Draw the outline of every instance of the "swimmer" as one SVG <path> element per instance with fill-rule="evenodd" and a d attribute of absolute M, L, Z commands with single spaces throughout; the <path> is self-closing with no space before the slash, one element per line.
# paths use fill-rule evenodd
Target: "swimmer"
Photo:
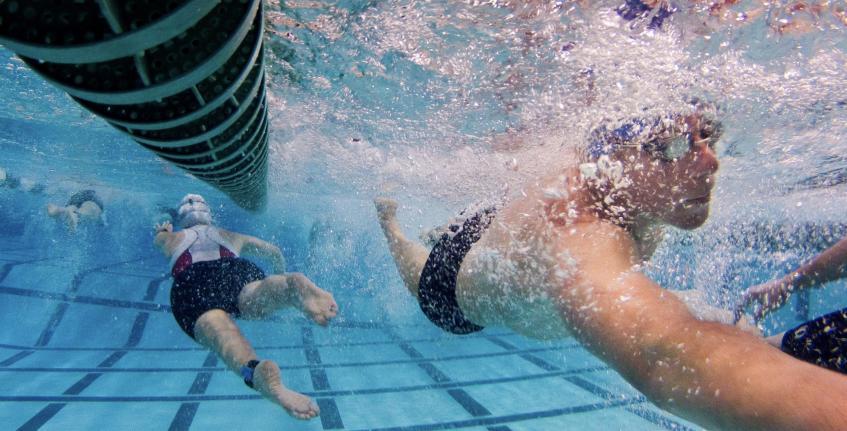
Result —
<path fill-rule="evenodd" d="M 104 223 L 103 215 L 104 207 L 103 203 L 94 190 L 87 189 L 76 193 L 71 196 L 65 206 L 59 206 L 51 203 L 46 206 L 47 213 L 50 217 L 64 220 L 70 232 L 75 232 L 80 223 Z"/>
<path fill-rule="evenodd" d="M 294 418 L 306 420 L 319 415 L 319 407 L 309 397 L 289 389 L 282 383 L 279 366 L 272 360 L 260 360 L 249 342 L 240 331 L 233 318 L 237 317 L 256 320 L 267 319 L 278 309 L 297 306 L 309 319 L 324 327 L 336 316 L 338 308 L 331 294 L 319 288 L 301 273 L 285 273 L 285 261 L 278 247 L 258 238 L 217 228 L 213 224 L 210 208 L 201 195 L 189 194 L 182 199 L 178 211 L 177 220 L 181 230 L 174 233 L 172 224 L 166 221 L 156 225 L 155 244 L 170 259 L 174 279 L 171 295 L 172 312 L 181 329 L 195 341 L 217 353 L 231 370 L 242 377 L 246 385 L 282 407 Z M 260 268 L 249 260 L 239 257 L 241 253 L 267 259 L 272 265 L 274 274 L 267 277 Z"/>
<path fill-rule="evenodd" d="M 619 127 L 601 127 L 593 133 L 580 165 L 566 165 L 526 186 L 515 198 L 503 206 L 483 208 L 450 227 L 430 251 L 405 237 L 396 215 L 398 203 L 385 197 L 374 200 L 379 220 L 399 272 L 409 292 L 417 298 L 426 317 L 446 331 L 465 335 L 496 324 L 535 339 L 559 339 L 572 335 L 659 407 L 711 429 L 748 430 L 847 429 L 847 378 L 782 354 L 758 337 L 728 325 L 700 320 L 693 316 L 684 303 L 641 273 L 642 264 L 649 259 L 662 236 L 663 225 L 692 230 L 706 222 L 718 163 L 714 147 L 721 130 L 707 107 L 700 105 L 688 112 L 635 120 Z"/>
<path fill-rule="evenodd" d="M 739 307 L 739 311 L 753 304 L 754 316 L 758 320 L 784 305 L 792 293 L 806 289 L 819 287 L 829 282 L 844 278 L 847 274 L 847 238 L 844 238 L 785 276 L 747 289 L 742 296 Z M 842 309 L 803 323 L 785 332 L 768 337 L 768 341 L 788 354 L 808 362 L 836 371 L 847 374 L 847 309 Z"/>

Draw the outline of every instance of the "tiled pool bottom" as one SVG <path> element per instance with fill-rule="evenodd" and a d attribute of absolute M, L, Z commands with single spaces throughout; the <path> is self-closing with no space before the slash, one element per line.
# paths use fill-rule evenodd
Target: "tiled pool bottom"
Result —
<path fill-rule="evenodd" d="M 0 244 L 0 383 L 0 429 L 7 430 L 189 430 L 435 430 L 458 429 L 497 431 L 542 430 L 683 430 L 699 428 L 655 408 L 613 372 L 571 340 L 554 344 L 536 342 L 496 328 L 465 337 L 447 336 L 422 319 L 415 325 L 365 321 L 361 310 L 374 309 L 366 298 L 335 295 L 343 311 L 359 320 L 344 318 L 327 330 L 286 314 L 276 322 L 243 322 L 244 331 L 255 342 L 259 356 L 280 362 L 287 386 L 316 398 L 323 414 L 309 423 L 295 420 L 245 387 L 217 358 L 192 343 L 177 327 L 166 306 L 171 279 L 161 276 L 162 259 L 152 255 L 69 272 L 58 257 L 10 243 Z"/>

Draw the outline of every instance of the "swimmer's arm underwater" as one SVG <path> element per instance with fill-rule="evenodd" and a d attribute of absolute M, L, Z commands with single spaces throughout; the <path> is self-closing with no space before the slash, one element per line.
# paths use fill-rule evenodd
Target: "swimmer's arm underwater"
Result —
<path fill-rule="evenodd" d="M 156 224 L 155 229 L 154 245 L 160 249 L 161 252 L 167 256 L 171 256 L 181 239 L 182 232 L 173 232 L 173 225 L 168 221 Z"/>
<path fill-rule="evenodd" d="M 578 279 L 559 289 L 560 311 L 575 335 L 593 353 L 611 365 L 628 381 L 660 407 L 693 421 L 709 429 L 746 430 L 847 430 L 847 377 L 795 359 L 774 348 L 759 338 L 727 325 L 697 320 L 688 310 L 684 303 L 635 269 L 634 246 L 622 235 L 593 235 L 582 231 L 566 239 L 573 243 L 584 238 L 595 247 L 571 248 L 579 251 L 580 269 Z M 785 390 L 791 390 L 791 397 L 785 396 Z"/>
<path fill-rule="evenodd" d="M 745 307 L 752 303 L 757 302 L 763 306 L 755 310 L 756 317 L 760 318 L 783 305 L 794 291 L 818 287 L 824 284 L 847 276 L 847 237 L 813 258 L 782 278 L 749 288 L 743 295 L 740 307 Z"/>
<path fill-rule="evenodd" d="M 286 270 L 286 263 L 283 255 L 279 247 L 259 238 L 251 236 L 223 230 L 221 229 L 221 234 L 232 243 L 239 253 L 250 255 L 268 260 L 272 265 L 273 272 L 277 274 L 284 274 Z"/>

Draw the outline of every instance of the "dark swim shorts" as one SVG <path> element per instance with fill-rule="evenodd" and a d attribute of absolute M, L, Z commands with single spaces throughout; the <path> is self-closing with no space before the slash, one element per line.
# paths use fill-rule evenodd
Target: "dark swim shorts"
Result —
<path fill-rule="evenodd" d="M 429 320 L 446 331 L 456 334 L 466 334 L 479 331 L 484 328 L 467 320 L 459 307 L 455 292 L 458 273 L 463 260 L 473 244 L 479 240 L 483 232 L 487 229 L 494 217 L 495 208 L 487 208 L 466 219 L 462 225 L 449 225 L 450 233 L 444 233 L 432 249 L 420 276 L 418 294 L 420 307 Z"/>
<path fill-rule="evenodd" d="M 83 203 L 88 201 L 92 202 L 99 207 L 102 212 L 104 210 L 104 206 L 102 202 L 97 195 L 95 191 L 90 189 L 78 192 L 72 195 L 67 202 L 66 206 L 71 206 L 81 207 Z"/>
<path fill-rule="evenodd" d="M 218 260 L 193 263 L 177 275 L 174 281 L 170 296 L 172 312 L 177 322 L 186 334 L 194 339 L 194 324 L 203 313 L 213 309 L 220 309 L 237 318 L 240 314 L 238 307 L 238 297 L 243 287 L 252 282 L 264 279 L 265 275 L 259 267 L 250 261 L 239 258 L 223 258 Z"/>
<path fill-rule="evenodd" d="M 785 333 L 782 340 L 781 349 L 785 352 L 799 359 L 839 372 L 847 374 L 847 309 L 842 309 L 807 322 Z"/>

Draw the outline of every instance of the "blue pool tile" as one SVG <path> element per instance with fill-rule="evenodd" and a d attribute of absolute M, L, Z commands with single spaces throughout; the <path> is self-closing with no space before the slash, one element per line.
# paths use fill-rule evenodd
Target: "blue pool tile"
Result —
<path fill-rule="evenodd" d="M 340 368 L 329 368 L 325 370 L 334 390 L 394 389 L 404 387 L 432 385 L 433 379 L 422 369 L 416 364 L 397 364 L 393 365 L 361 366 Z"/>
<path fill-rule="evenodd" d="M 136 315 L 134 311 L 109 307 L 79 304 L 71 304 L 60 321 L 55 328 L 53 335 L 50 339 L 49 345 L 53 347 L 88 347 L 119 346 L 125 343 L 129 336 Z"/>
<path fill-rule="evenodd" d="M 453 337 L 442 339 L 432 342 L 417 342 L 412 344 L 417 350 L 427 358 L 445 358 L 462 356 L 488 354 L 493 353 L 499 354 L 505 352 L 502 348 L 482 338 L 466 338 Z"/>
<path fill-rule="evenodd" d="M 45 407 L 46 404 L 42 402 L 0 402 L 0 427 L 5 430 L 15 430 L 28 421 Z"/>
<path fill-rule="evenodd" d="M 165 402 L 148 402 L 126 403 L 73 402 L 66 405 L 40 429 L 44 431 L 54 430 L 59 431 L 73 430 L 77 429 L 82 430 L 106 429 L 113 430 L 166 430 L 171 419 L 179 407 L 179 403 Z"/>
<path fill-rule="evenodd" d="M 94 272 L 84 276 L 77 292 L 78 295 L 88 295 L 100 298 L 107 298 L 120 299 L 132 301 L 140 301 L 144 298 L 148 285 L 152 278 L 123 275 L 109 274 Z"/>
<path fill-rule="evenodd" d="M 128 351 L 119 362 L 114 365 L 115 369 L 126 368 L 174 368 L 201 367 L 209 353 L 205 350 L 199 350 L 195 351 L 186 351 L 170 352 L 166 353 L 154 351 Z"/>
<path fill-rule="evenodd" d="M 39 368 L 43 367 L 48 368 L 88 368 L 95 367 L 108 357 L 113 352 L 107 351 L 74 351 L 52 350 L 36 350 L 35 352 L 27 356 L 14 364 L 11 368 Z"/>
<path fill-rule="evenodd" d="M 560 378 L 550 377 L 541 379 L 535 379 L 495 384 L 464 387 L 465 391 L 486 408 L 495 416 L 516 414 L 529 411 L 545 410 L 597 403 L 603 400 Z"/>
<path fill-rule="evenodd" d="M 143 348 L 193 348 L 200 347 L 187 335 L 186 335 L 178 325 L 171 313 L 155 312 L 151 312 L 146 322 L 144 331 L 136 347 Z"/>
<path fill-rule="evenodd" d="M 474 358 L 463 360 L 453 360 L 439 361 L 437 364 L 440 370 L 452 379 L 456 381 L 469 381 L 511 377 L 534 374 L 542 374 L 546 372 L 516 355 L 505 356 Z"/>
<path fill-rule="evenodd" d="M 268 431 L 290 430 L 295 431 L 314 431 L 323 430 L 320 420 L 302 421 L 292 418 L 278 406 L 263 399 L 251 400 L 211 401 L 202 402 L 195 413 L 190 430 L 235 430 Z M 157 429 L 167 430 L 167 426 Z"/>
<path fill-rule="evenodd" d="M 90 396 L 131 396 L 129 397 L 181 396 L 187 393 L 197 375 L 196 371 L 184 372 L 164 372 L 160 373 L 152 372 L 110 372 L 104 373 L 86 389 L 83 395 Z"/>
<path fill-rule="evenodd" d="M 633 414 L 620 407 L 616 407 L 588 412 L 559 415 L 546 418 L 512 422 L 506 423 L 512 431 L 566 430 L 595 431 L 623 430 L 630 431 L 665 431 L 665 429 Z"/>
<path fill-rule="evenodd" d="M 31 346 L 35 345 L 45 327 L 50 320 L 56 305 L 56 301 L 45 300 L 28 297 L 9 295 L 0 295 L 0 342 L 4 343 Z"/>
<path fill-rule="evenodd" d="M 57 396 L 62 394 L 65 390 L 73 385 L 88 373 L 82 372 L 64 372 L 52 373 L 41 371 L 16 371 L 14 372 L 0 372 L 0 396 L 11 396 L 15 397 L 26 396 Z"/>
<path fill-rule="evenodd" d="M 379 394 L 355 396 L 336 397 L 335 401 L 347 429 L 365 429 L 404 426 L 427 424 L 444 421 L 466 420 L 473 418 L 467 411 L 443 390 L 424 390 L 391 394 Z"/>
<path fill-rule="evenodd" d="M 383 345 L 351 345 L 339 347 L 330 346 L 319 348 L 323 363 L 332 364 L 350 363 L 352 358 L 359 358 L 359 361 L 370 362 L 379 362 L 405 360 L 409 359 L 408 354 L 395 344 L 387 344 Z"/>
<path fill-rule="evenodd" d="M 15 287 L 43 291 L 64 293 L 70 288 L 75 275 L 75 271 L 60 267 L 56 267 L 36 262 L 37 263 L 23 264 L 14 266 L 3 281 L 3 286 Z"/>

